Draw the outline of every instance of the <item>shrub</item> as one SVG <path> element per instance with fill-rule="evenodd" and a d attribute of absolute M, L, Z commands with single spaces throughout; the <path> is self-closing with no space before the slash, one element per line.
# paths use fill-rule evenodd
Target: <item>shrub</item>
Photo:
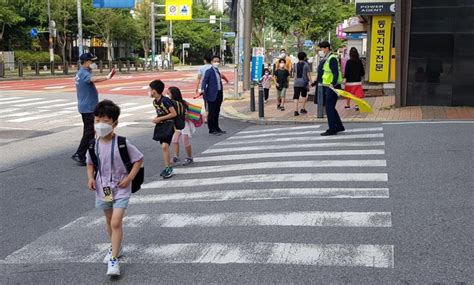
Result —
<path fill-rule="evenodd" d="M 26 51 L 25 51 L 15 51 L 14 53 L 16 61 L 20 60 L 25 64 L 34 64 L 37 62 L 44 64 L 49 63 L 50 59 L 50 57 L 49 52 Z M 56 63 L 60 63 L 62 62 L 62 58 L 58 55 L 54 55 L 54 62 Z"/>
<path fill-rule="evenodd" d="M 176 65 L 180 63 L 180 58 L 176 56 L 172 56 L 172 60 L 174 65 Z"/>

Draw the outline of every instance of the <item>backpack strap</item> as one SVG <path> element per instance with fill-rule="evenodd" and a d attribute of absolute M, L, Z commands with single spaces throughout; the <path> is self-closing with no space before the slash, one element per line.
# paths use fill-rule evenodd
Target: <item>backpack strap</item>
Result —
<path fill-rule="evenodd" d="M 128 172 L 130 173 L 133 167 L 133 164 L 131 163 L 129 155 L 128 150 L 126 143 L 126 138 L 121 136 L 119 136 L 117 137 L 118 143 L 118 147 L 121 158 Z"/>
<path fill-rule="evenodd" d="M 95 139 L 92 139 L 89 143 L 88 149 L 91 160 L 92 160 L 95 172 L 97 173 L 98 167 L 98 161 L 97 156 L 95 152 L 95 143 L 96 143 Z"/>

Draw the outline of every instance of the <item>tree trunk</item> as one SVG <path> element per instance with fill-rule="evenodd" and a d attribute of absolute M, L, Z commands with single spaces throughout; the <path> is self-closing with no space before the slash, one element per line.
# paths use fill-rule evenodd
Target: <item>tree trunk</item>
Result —
<path fill-rule="evenodd" d="M 149 48 L 146 40 L 142 40 L 142 45 L 144 52 L 144 58 L 147 59 L 148 57 L 148 52 Z"/>
<path fill-rule="evenodd" d="M 3 40 L 3 38 L 5 27 L 5 23 L 3 23 L 2 26 L 0 33 L 0 40 Z"/>

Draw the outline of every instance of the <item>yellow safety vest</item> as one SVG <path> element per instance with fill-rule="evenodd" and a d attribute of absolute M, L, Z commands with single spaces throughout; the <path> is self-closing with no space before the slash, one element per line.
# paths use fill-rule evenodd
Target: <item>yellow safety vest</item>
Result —
<path fill-rule="evenodd" d="M 323 67 L 323 77 L 322 75 L 323 82 L 322 82 L 324 86 L 329 86 L 333 81 L 333 74 L 330 67 L 330 61 L 333 57 L 337 60 L 338 64 L 338 77 L 337 84 L 341 84 L 343 81 L 340 63 L 336 56 L 333 54 L 331 54 L 326 61 Z"/>

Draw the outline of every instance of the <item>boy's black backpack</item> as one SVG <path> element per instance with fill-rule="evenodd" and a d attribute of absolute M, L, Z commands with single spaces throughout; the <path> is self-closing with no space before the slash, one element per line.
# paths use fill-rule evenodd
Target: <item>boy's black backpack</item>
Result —
<path fill-rule="evenodd" d="M 174 107 L 177 113 L 177 115 L 174 119 L 176 129 L 181 130 L 185 128 L 185 120 L 187 107 L 184 103 L 173 100 L 172 100 Z"/>
<path fill-rule="evenodd" d="M 118 147 L 121 158 L 129 174 L 134 165 L 131 163 L 126 143 L 126 138 L 118 135 L 117 139 L 118 143 Z M 132 182 L 132 194 L 140 190 L 142 185 L 144 181 L 144 167 L 142 166 L 136 176 Z M 95 172 L 94 176 L 98 175 L 97 174 L 98 168 L 98 160 L 95 151 L 95 139 L 92 139 L 89 145 L 89 154 L 93 163 Z"/>

